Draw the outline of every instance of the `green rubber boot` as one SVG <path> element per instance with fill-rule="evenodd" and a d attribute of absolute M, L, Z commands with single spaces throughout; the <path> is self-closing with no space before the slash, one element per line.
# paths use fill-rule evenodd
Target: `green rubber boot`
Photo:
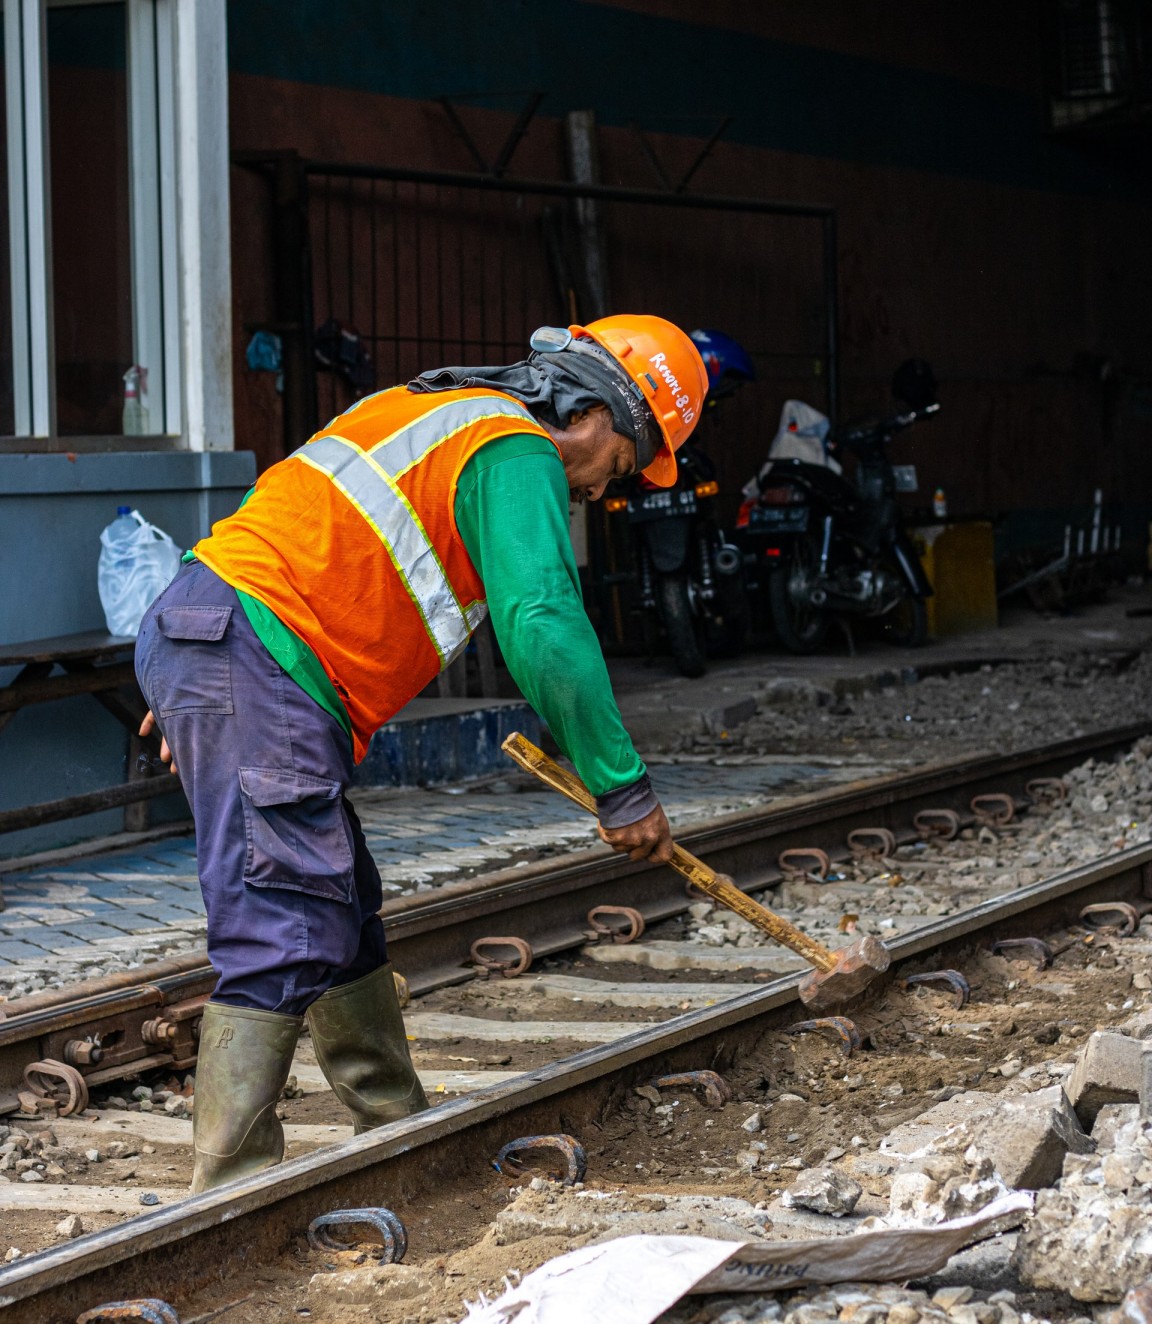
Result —
<path fill-rule="evenodd" d="M 201 1023 L 193 1116 L 194 1170 L 191 1189 L 195 1194 L 281 1162 L 284 1146 L 283 1130 L 275 1110 L 291 1066 L 302 1017 L 207 1002 Z"/>
<path fill-rule="evenodd" d="M 424 1110 L 430 1106 L 411 1061 L 391 964 L 386 964 L 363 978 L 328 991 L 309 1008 L 307 1017 L 317 1061 L 337 1097 L 352 1112 L 356 1134 Z"/>

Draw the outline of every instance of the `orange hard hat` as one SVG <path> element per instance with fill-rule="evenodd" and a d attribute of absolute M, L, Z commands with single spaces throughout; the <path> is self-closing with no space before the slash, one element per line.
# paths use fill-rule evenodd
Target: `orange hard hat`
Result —
<path fill-rule="evenodd" d="M 646 477 L 661 487 L 673 486 L 677 478 L 676 451 L 690 435 L 700 415 L 708 387 L 707 370 L 698 349 L 686 333 L 672 323 L 658 316 L 622 314 L 598 319 L 585 327 L 572 325 L 568 329 L 574 337 L 587 336 L 610 354 L 619 364 L 640 392 L 658 426 L 662 441 L 651 460 L 642 468 Z"/>

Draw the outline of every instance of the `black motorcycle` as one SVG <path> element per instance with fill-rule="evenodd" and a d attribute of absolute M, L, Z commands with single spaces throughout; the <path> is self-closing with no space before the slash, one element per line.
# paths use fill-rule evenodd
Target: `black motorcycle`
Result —
<path fill-rule="evenodd" d="M 795 654 L 809 654 L 821 648 L 834 617 L 865 618 L 877 622 L 888 641 L 910 647 L 922 645 L 927 635 L 926 599 L 933 593 L 902 520 L 896 498 L 897 490 L 915 490 L 914 470 L 892 465 L 887 450 L 895 434 L 940 410 L 935 403 L 844 428 L 834 435 L 832 449 L 856 457 L 854 482 L 827 466 L 794 459 L 773 459 L 759 483 L 759 492 L 742 505 L 734 538 L 743 555 L 751 586 L 766 590 L 772 625 L 782 645 Z"/>
<path fill-rule="evenodd" d="M 636 585 L 645 622 L 659 621 L 680 673 L 691 678 L 704 674 L 708 654 L 724 656 L 738 651 L 747 629 L 748 613 L 743 581 L 741 552 L 726 540 L 715 512 L 715 498 L 719 490 L 712 461 L 698 448 L 687 442 L 677 453 L 678 477 L 673 488 L 657 487 L 641 474 L 629 480 L 626 495 L 609 496 L 604 503 L 608 512 L 627 516 L 632 564 L 631 578 Z"/>

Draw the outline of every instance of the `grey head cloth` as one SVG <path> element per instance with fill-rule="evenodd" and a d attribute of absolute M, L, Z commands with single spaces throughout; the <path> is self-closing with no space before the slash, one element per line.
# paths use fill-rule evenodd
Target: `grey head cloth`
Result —
<path fill-rule="evenodd" d="M 426 371 L 407 384 L 408 390 L 419 393 L 478 388 L 497 390 L 521 402 L 533 415 L 558 428 L 566 428 L 572 415 L 598 403 L 610 409 L 615 431 L 636 443 L 638 470 L 650 464 L 664 442 L 655 419 L 629 377 L 608 353 L 590 339 L 574 338 L 563 328 L 542 328 L 531 337 L 533 351 L 526 360 L 510 365 L 485 367 L 447 367 Z"/>

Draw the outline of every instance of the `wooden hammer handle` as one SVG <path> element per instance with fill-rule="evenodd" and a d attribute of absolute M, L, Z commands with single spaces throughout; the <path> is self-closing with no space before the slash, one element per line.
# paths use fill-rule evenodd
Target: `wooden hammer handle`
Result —
<path fill-rule="evenodd" d="M 833 970 L 837 962 L 830 950 L 805 934 L 791 923 L 755 901 L 728 879 L 719 875 L 681 846 L 674 843 L 670 864 L 702 892 L 752 923 L 821 971 Z M 596 816 L 597 810 L 595 799 L 577 775 L 564 769 L 520 733 L 513 733 L 503 743 L 502 748 L 517 764 L 569 798 L 582 808 Z"/>

